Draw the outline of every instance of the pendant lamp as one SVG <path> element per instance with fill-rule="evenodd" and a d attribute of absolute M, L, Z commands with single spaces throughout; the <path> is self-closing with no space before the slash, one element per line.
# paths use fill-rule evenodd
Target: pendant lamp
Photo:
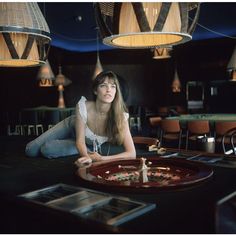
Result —
<path fill-rule="evenodd" d="M 55 79 L 55 86 L 58 86 L 59 97 L 58 102 L 58 108 L 65 108 L 64 96 L 63 91 L 64 93 L 64 87 L 65 87 L 72 83 L 72 81 L 70 80 L 62 74 L 62 69 L 60 65 L 59 67 L 59 72 Z"/>
<path fill-rule="evenodd" d="M 198 19 L 200 8 L 200 3 L 193 4 L 186 2 L 128 2 L 100 2 L 94 4 L 96 21 L 103 39 L 103 43 L 112 46 L 122 48 L 144 48 L 165 47 L 184 43 L 192 39 L 192 34 Z M 193 13 L 193 21 L 190 21 L 189 17 L 189 10 L 196 9 Z"/>
<path fill-rule="evenodd" d="M 54 83 L 55 78 L 54 74 L 51 68 L 49 61 L 47 59 L 46 64 L 45 64 L 41 66 L 38 72 L 37 78 L 39 81 L 39 86 L 42 87 L 50 87 L 54 86 L 53 81 Z"/>
<path fill-rule="evenodd" d="M 96 42 L 97 44 L 97 60 L 94 72 L 92 79 L 95 79 L 97 75 L 103 71 L 103 69 L 100 61 L 99 52 L 99 42 L 98 31 L 98 27 L 96 28 L 97 32 Z"/>
<path fill-rule="evenodd" d="M 233 52 L 233 53 L 231 57 L 227 66 L 227 70 L 230 72 L 231 76 L 231 78 L 229 78 L 233 81 L 236 81 L 236 45 Z"/>
<path fill-rule="evenodd" d="M 180 82 L 177 70 L 176 68 L 175 71 L 174 78 L 172 82 L 172 86 L 170 87 L 172 87 L 172 91 L 173 93 L 177 93 L 181 92 L 181 82 Z"/>
<path fill-rule="evenodd" d="M 40 65 L 45 64 L 47 57 L 51 40 L 50 36 L 50 32 L 48 26 L 38 5 L 36 2 L 1 2 L 0 5 L 0 66 L 5 67 L 19 67 L 36 66 Z"/>
<path fill-rule="evenodd" d="M 168 48 L 155 48 L 154 51 L 153 59 L 169 59 L 171 57 L 171 53 L 170 55 L 172 48 L 170 47 Z"/>

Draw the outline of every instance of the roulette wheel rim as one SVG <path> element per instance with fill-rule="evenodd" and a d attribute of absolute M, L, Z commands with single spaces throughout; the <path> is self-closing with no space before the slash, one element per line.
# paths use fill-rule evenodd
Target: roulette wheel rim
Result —
<path fill-rule="evenodd" d="M 120 172 L 124 173 L 125 171 L 123 167 L 138 167 L 140 163 L 140 158 L 134 159 L 121 160 L 111 161 L 107 162 L 95 163 L 89 166 L 78 169 L 77 174 L 79 179 L 92 187 L 95 187 L 99 189 L 106 189 L 125 192 L 137 192 L 139 193 L 148 192 L 170 191 L 174 190 L 174 191 L 196 186 L 210 178 L 213 174 L 213 171 L 211 167 L 203 163 L 193 161 L 185 160 L 181 160 L 174 158 L 170 159 L 158 158 L 147 158 L 147 163 L 152 163 L 150 169 L 150 173 L 156 168 L 162 169 L 168 168 L 172 176 L 178 175 L 177 170 L 181 171 L 182 178 L 175 180 L 170 179 L 169 181 L 161 183 L 157 181 L 137 182 L 128 181 L 108 180 L 111 175 L 117 176 L 119 172 L 113 171 L 115 169 L 120 168 Z"/>

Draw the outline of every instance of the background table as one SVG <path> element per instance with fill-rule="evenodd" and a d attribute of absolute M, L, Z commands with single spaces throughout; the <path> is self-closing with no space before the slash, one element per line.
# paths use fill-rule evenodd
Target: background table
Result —
<path fill-rule="evenodd" d="M 38 106 L 40 107 L 26 108 L 21 111 L 21 113 L 23 113 L 28 111 L 31 112 L 36 112 L 39 119 L 42 119 L 42 116 L 43 118 L 46 112 L 50 112 L 54 113 L 59 112 L 59 121 L 60 121 L 71 115 L 75 113 L 75 107 L 65 108 L 52 107 L 44 106 Z"/>
<path fill-rule="evenodd" d="M 170 119 L 179 120 L 182 128 L 186 128 L 186 125 L 188 121 L 199 120 L 208 120 L 210 124 L 211 127 L 214 128 L 215 122 L 220 121 L 236 121 L 236 114 L 231 114 L 219 113 L 217 114 L 191 114 L 176 116 L 168 117 L 165 119 Z"/>

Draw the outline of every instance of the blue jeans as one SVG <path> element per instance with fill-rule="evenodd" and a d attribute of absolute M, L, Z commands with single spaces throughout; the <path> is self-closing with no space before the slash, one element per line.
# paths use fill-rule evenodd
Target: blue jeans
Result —
<path fill-rule="evenodd" d="M 32 157 L 36 157 L 42 155 L 47 158 L 55 158 L 68 156 L 73 155 L 79 155 L 79 151 L 76 147 L 75 139 L 76 141 L 75 128 L 75 115 L 71 115 L 73 116 L 68 117 L 57 124 L 26 145 L 25 152 L 27 156 Z M 113 155 L 124 151 L 123 145 L 114 145 L 107 142 L 101 145 L 102 155 Z M 93 150 L 92 145 L 87 145 L 87 149 L 91 151 Z"/>
<path fill-rule="evenodd" d="M 73 116 L 68 117 L 57 124 L 32 141 L 27 144 L 26 147 L 25 152 L 27 156 L 31 157 L 35 157 L 40 155 L 41 153 L 44 157 L 49 158 L 54 158 L 66 156 L 79 154 L 77 147 L 76 149 L 75 139 L 76 141 L 75 132 L 75 115 L 71 115 Z"/>

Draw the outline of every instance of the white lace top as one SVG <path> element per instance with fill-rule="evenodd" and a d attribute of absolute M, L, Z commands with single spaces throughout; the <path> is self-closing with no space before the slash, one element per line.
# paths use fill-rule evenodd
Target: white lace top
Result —
<path fill-rule="evenodd" d="M 85 102 L 87 99 L 83 96 L 82 96 L 78 103 L 79 108 L 79 112 L 81 116 L 83 121 L 86 125 L 85 132 L 85 140 L 86 144 L 91 145 L 92 145 L 94 140 L 95 140 L 96 138 L 100 145 L 108 141 L 108 137 L 96 135 L 87 125 L 87 110 Z M 126 121 L 129 117 L 129 115 L 128 113 L 124 113 L 124 114 Z"/>

